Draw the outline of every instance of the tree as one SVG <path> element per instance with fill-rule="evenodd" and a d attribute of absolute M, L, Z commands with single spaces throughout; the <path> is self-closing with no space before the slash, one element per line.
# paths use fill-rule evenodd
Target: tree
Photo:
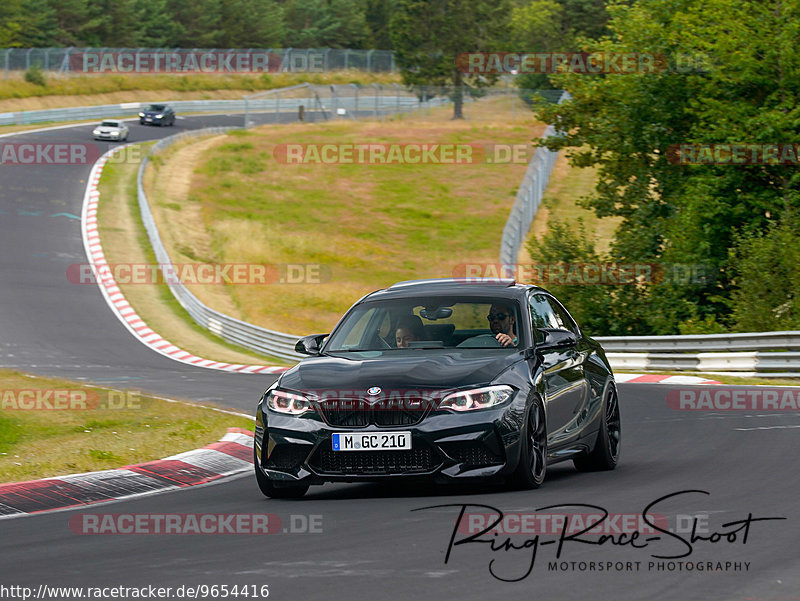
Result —
<path fill-rule="evenodd" d="M 454 104 L 454 119 L 463 118 L 463 96 L 465 88 L 482 88 L 494 82 L 495 77 L 463 73 L 456 65 L 456 58 L 463 53 L 497 50 L 508 19 L 509 5 L 507 0 L 494 1 L 490 0 L 398 0 L 396 11 L 390 23 L 390 31 L 397 62 L 406 86 L 449 86 Z"/>
<path fill-rule="evenodd" d="M 629 315 L 645 315 L 636 333 L 676 333 L 682 322 L 731 323 L 730 302 L 735 276 L 729 253 L 738 236 L 758 235 L 800 204 L 800 177 L 790 168 L 780 165 L 683 165 L 670 163 L 668 149 L 677 144 L 748 143 L 797 143 L 800 120 L 800 59 L 792 47 L 800 29 L 800 1 L 758 0 L 743 4 L 733 0 L 713 0 L 700 4 L 684 0 L 640 0 L 630 6 L 620 3 L 611 6 L 610 38 L 590 44 L 593 51 L 647 53 L 666 57 L 668 69 L 657 72 L 598 76 L 565 74 L 551 78 L 572 93 L 574 99 L 560 106 L 542 107 L 541 118 L 558 126 L 562 132 L 544 143 L 552 149 L 569 148 L 572 163 L 579 166 L 597 165 L 599 178 L 594 194 L 584 203 L 600 216 L 615 215 L 623 217 L 612 247 L 612 260 L 702 265 L 717 275 L 705 280 L 623 291 L 617 300 L 630 310 Z"/>
<path fill-rule="evenodd" d="M 216 43 L 221 47 L 228 48 L 268 48 L 279 47 L 285 34 L 281 7 L 273 0 L 222 0 L 221 4 L 220 21 L 217 25 L 219 32 Z"/>
<path fill-rule="evenodd" d="M 0 5 L 0 47 L 44 47 L 53 46 L 56 42 L 57 26 L 53 9 L 48 5 L 47 0 L 28 0 L 24 2 L 20 0 L 4 0 Z"/>
<path fill-rule="evenodd" d="M 555 0 L 532 0 L 525 5 L 513 8 L 509 26 L 509 51 L 522 53 L 559 52 L 574 50 L 574 37 L 564 30 L 564 10 L 561 4 Z M 516 83 L 520 88 L 531 89 L 553 88 L 546 73 L 528 73 L 517 76 Z"/>
<path fill-rule="evenodd" d="M 125 48 L 138 47 L 138 27 L 136 21 L 136 11 L 135 0 L 89 0 L 88 9 L 89 20 L 84 29 L 84 40 L 88 46 Z"/>
<path fill-rule="evenodd" d="M 170 15 L 167 0 L 136 0 L 135 5 L 137 28 L 137 46 L 152 48 L 173 47 L 183 32 L 183 27 Z"/>
<path fill-rule="evenodd" d="M 744 331 L 793 330 L 800 329 L 800 247 L 797 243 L 797 233 L 800 222 L 796 215 L 787 215 L 778 223 L 773 223 L 765 232 L 740 237 L 730 252 L 732 269 L 735 273 L 735 288 L 732 295 L 732 319 L 737 329 Z"/>
<path fill-rule="evenodd" d="M 78 46 L 82 45 L 84 31 L 88 17 L 88 4 L 87 0 L 49 0 L 48 4 L 54 15 L 55 25 L 55 44 L 61 46 Z"/>
<path fill-rule="evenodd" d="M 363 48 L 368 35 L 364 7 L 361 3 L 355 0 L 292 0 L 286 7 L 285 15 L 287 28 L 286 45 L 290 47 L 307 48 Z"/>
<path fill-rule="evenodd" d="M 369 31 L 369 46 L 375 49 L 388 50 L 392 50 L 392 44 L 390 32 L 390 24 L 391 16 L 394 10 L 395 0 L 366 0 L 365 18 Z"/>
<path fill-rule="evenodd" d="M 181 0 L 167 0 L 168 10 L 173 17 L 174 21 L 181 24 L 182 30 L 175 42 L 175 46 L 187 48 L 214 48 L 218 47 L 219 25 L 221 17 L 221 0 L 195 0 L 191 3 Z"/>

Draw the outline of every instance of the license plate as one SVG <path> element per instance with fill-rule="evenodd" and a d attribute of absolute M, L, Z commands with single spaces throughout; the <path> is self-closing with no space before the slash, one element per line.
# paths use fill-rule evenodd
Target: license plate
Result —
<path fill-rule="evenodd" d="M 334 433 L 332 436 L 332 445 L 334 451 L 359 451 L 392 450 L 411 450 L 411 432 L 405 431 L 400 432 L 373 432 L 351 433 Z"/>
<path fill-rule="evenodd" d="M 152 117 L 146 117 L 146 121 L 152 121 Z"/>

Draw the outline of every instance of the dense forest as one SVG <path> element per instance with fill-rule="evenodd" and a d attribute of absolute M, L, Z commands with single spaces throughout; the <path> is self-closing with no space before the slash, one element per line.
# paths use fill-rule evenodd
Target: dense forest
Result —
<path fill-rule="evenodd" d="M 389 21 L 400 11 L 398 5 L 404 0 L 3 0 L 0 4 L 0 47 L 48 47 L 71 46 L 83 47 L 286 48 L 367 48 L 393 50 Z M 537 24 L 545 15 L 548 21 L 548 34 L 564 39 L 564 35 L 577 31 L 598 34 L 606 23 L 603 0 L 536 0 L 514 3 L 524 15 L 535 15 Z M 413 0 L 424 12 L 432 15 L 441 10 L 452 15 L 451 0 L 442 0 L 430 2 Z M 471 13 L 487 2 L 482 0 L 456 7 L 460 11 Z"/>

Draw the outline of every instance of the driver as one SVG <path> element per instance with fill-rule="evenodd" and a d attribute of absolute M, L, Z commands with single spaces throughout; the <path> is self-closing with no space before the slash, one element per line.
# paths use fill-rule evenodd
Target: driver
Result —
<path fill-rule="evenodd" d="M 491 331 L 497 341 L 504 347 L 516 345 L 518 340 L 515 330 L 516 329 L 515 318 L 509 306 L 502 303 L 494 303 L 491 307 L 487 316 L 490 326 Z"/>

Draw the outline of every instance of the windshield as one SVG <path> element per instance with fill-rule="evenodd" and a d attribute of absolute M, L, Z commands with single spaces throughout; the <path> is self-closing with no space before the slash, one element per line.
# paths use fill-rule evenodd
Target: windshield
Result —
<path fill-rule="evenodd" d="M 115 121 L 104 121 L 101 123 L 101 127 L 119 127 L 119 122 Z"/>
<path fill-rule="evenodd" d="M 354 309 L 335 330 L 324 350 L 330 352 L 386 351 L 409 352 L 422 349 L 463 348 L 518 348 L 518 341 L 504 347 L 498 340 L 498 334 L 508 333 L 508 340 L 517 340 L 517 325 L 520 321 L 517 303 L 508 299 L 444 298 L 432 298 L 366 302 Z"/>
<path fill-rule="evenodd" d="M 165 106 L 163 105 L 157 105 L 153 104 L 151 105 L 150 105 L 148 110 L 151 111 L 160 111 L 164 110 Z"/>

